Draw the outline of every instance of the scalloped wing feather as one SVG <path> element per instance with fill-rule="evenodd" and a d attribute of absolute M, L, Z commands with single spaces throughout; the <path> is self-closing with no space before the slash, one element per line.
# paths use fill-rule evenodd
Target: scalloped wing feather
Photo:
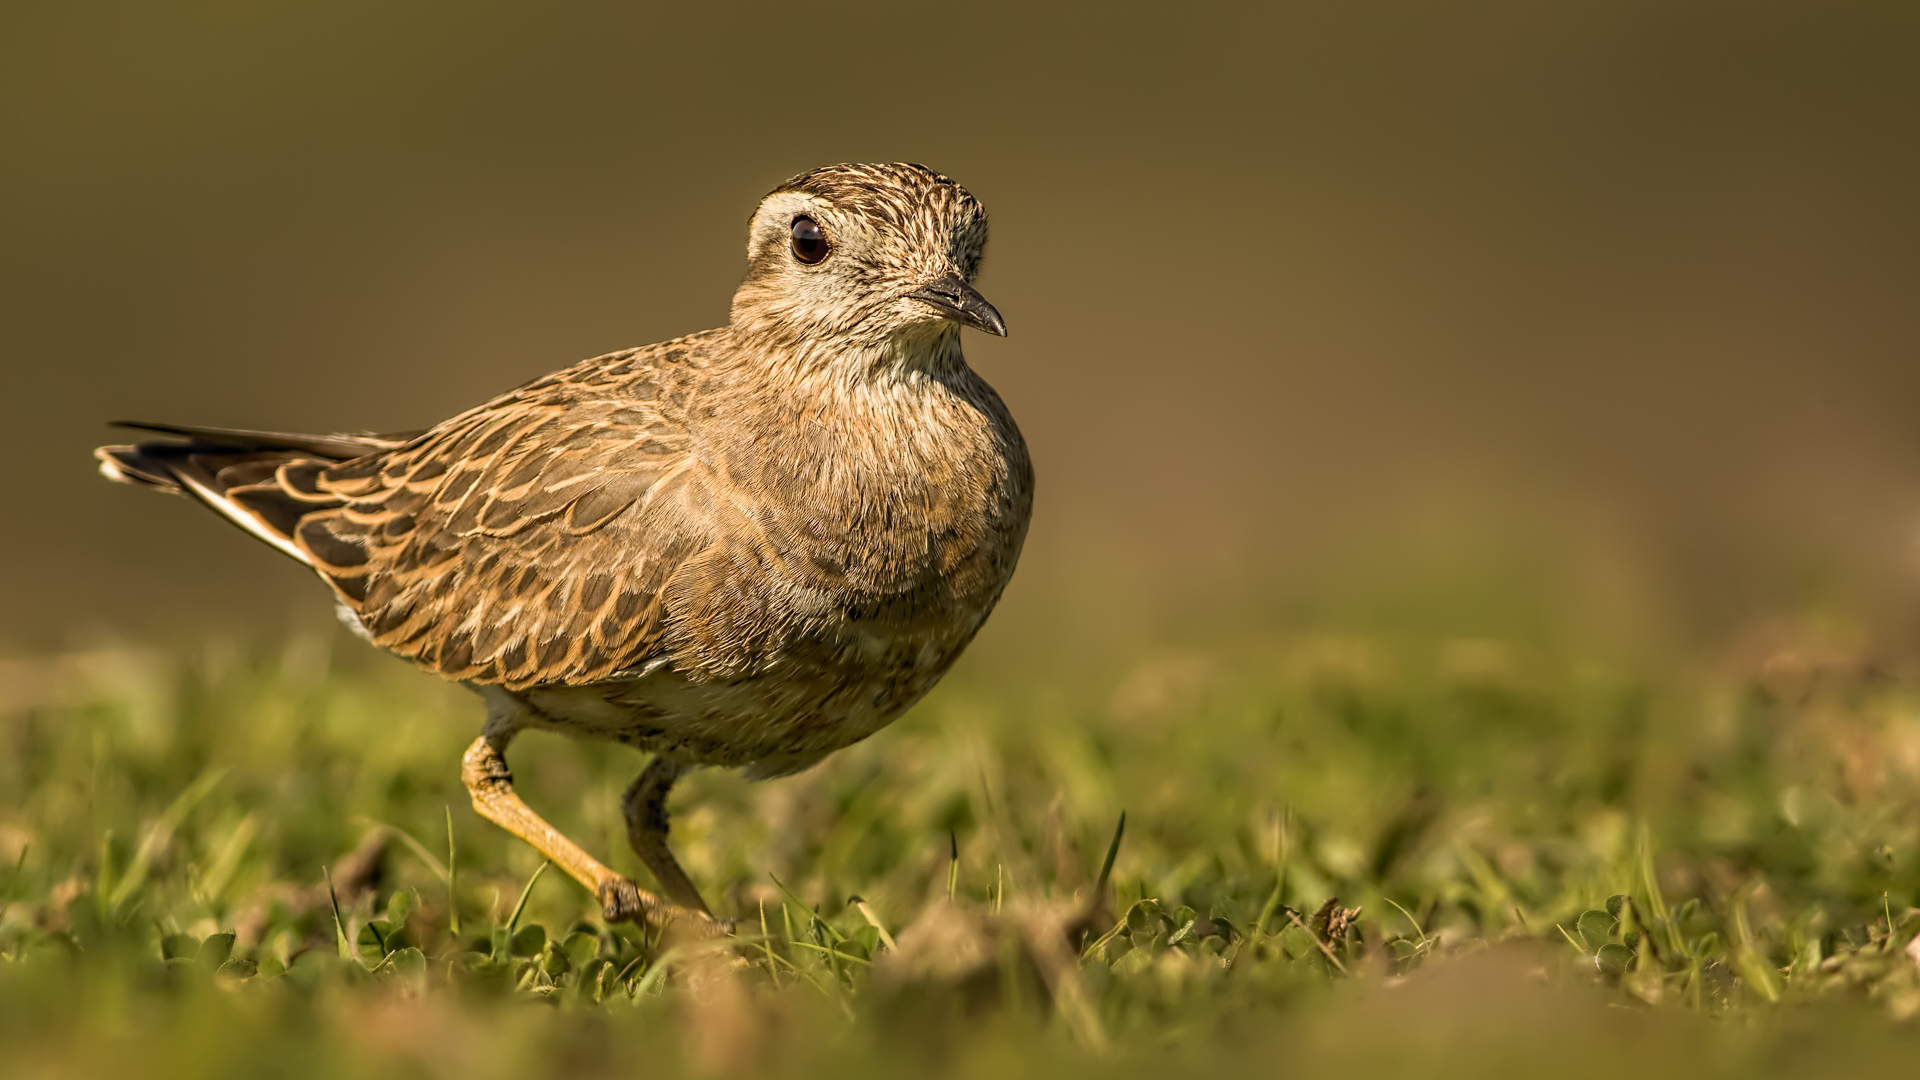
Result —
<path fill-rule="evenodd" d="M 312 454 L 330 438 L 225 432 L 223 441 L 102 448 L 101 460 L 116 478 L 185 490 L 268 543 L 312 567 L 335 591 L 374 643 L 453 680 L 523 689 L 532 685 L 591 683 L 657 660 L 662 629 L 662 594 L 675 568 L 707 545 L 694 500 L 682 499 L 690 462 L 685 428 L 664 413 L 651 360 L 678 360 L 674 342 L 659 347 L 609 354 L 542 378 L 419 436 L 342 461 Z"/>
<path fill-rule="evenodd" d="M 659 648 L 662 592 L 671 573 L 703 544 L 682 500 L 675 499 L 689 461 L 687 435 L 654 402 L 638 400 L 631 382 L 615 382 L 602 392 L 589 379 L 606 374 L 602 365 L 581 365 L 562 388 L 540 382 L 453 420 L 404 450 L 330 469 L 317 484 L 345 501 L 337 508 L 303 519 L 299 538 L 349 596 L 372 641 L 451 679 L 519 688 L 541 684 L 594 682 L 646 662 Z M 365 582 L 356 597 L 346 581 Z"/>

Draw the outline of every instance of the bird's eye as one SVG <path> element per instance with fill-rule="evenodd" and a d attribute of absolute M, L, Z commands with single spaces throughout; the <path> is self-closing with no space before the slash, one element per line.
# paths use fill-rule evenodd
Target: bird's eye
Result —
<path fill-rule="evenodd" d="M 804 264 L 816 264 L 825 259 L 830 252 L 830 246 L 820 226 L 811 218 L 803 215 L 795 218 L 791 230 L 793 256 Z"/>

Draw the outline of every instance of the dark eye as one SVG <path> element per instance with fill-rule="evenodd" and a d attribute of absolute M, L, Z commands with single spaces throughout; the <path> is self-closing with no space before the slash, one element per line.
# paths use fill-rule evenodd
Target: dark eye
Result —
<path fill-rule="evenodd" d="M 793 256 L 805 264 L 816 264 L 826 258 L 830 251 L 830 246 L 820 226 L 811 217 L 799 216 L 794 219 L 791 230 Z"/>

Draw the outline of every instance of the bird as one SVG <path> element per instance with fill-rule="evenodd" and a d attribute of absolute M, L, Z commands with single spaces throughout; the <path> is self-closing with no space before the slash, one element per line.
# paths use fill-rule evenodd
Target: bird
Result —
<path fill-rule="evenodd" d="M 740 768 L 753 780 L 792 775 L 887 726 L 938 683 L 982 627 L 1013 575 L 1031 519 L 1035 472 L 1023 437 L 1004 401 L 963 357 L 962 327 L 1004 337 L 1007 323 L 974 286 L 988 234 L 985 207 L 959 183 L 919 163 L 837 164 L 797 174 L 764 196 L 748 222 L 747 269 L 723 327 L 588 359 L 536 379 L 422 432 L 313 435 L 136 422 L 119 424 L 162 437 L 95 451 L 107 478 L 187 496 L 312 571 L 331 589 L 343 622 L 372 645 L 480 695 L 485 725 L 462 758 L 462 778 L 477 814 L 518 835 L 596 896 L 605 919 L 728 933 L 670 850 L 667 796 L 677 780 L 698 767 Z M 652 756 L 621 799 L 631 847 L 659 885 L 652 893 L 605 865 L 545 821 L 516 794 L 505 754 L 515 735 L 531 728 L 620 743 Z"/>

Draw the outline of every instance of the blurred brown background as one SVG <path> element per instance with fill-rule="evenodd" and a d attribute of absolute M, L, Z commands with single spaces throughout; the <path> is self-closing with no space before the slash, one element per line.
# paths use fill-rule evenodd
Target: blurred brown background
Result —
<path fill-rule="evenodd" d="M 1002 637 L 1102 619 L 1152 634 L 1196 626 L 1435 617 L 1466 633 L 1564 608 L 1623 634 L 1712 639 L 1772 614 L 1830 605 L 1900 633 L 1920 620 L 1920 5 L 1883 2 L 1116 4 L 523 5 L 463 3 L 46 3 L 0 8 L 0 339 L 6 375 L 0 648 L 239 626 L 273 632 L 328 619 L 324 589 L 192 505 L 106 485 L 87 456 L 114 417 L 315 431 L 421 427 L 557 365 L 723 323 L 756 198 L 792 172 L 845 159 L 919 159 L 955 176 L 987 202 L 995 227 L 982 288 L 1010 320 L 1009 340 L 968 336 L 969 357 L 1007 396 L 1034 446 L 1043 485 L 1029 554 L 995 628 Z"/>

